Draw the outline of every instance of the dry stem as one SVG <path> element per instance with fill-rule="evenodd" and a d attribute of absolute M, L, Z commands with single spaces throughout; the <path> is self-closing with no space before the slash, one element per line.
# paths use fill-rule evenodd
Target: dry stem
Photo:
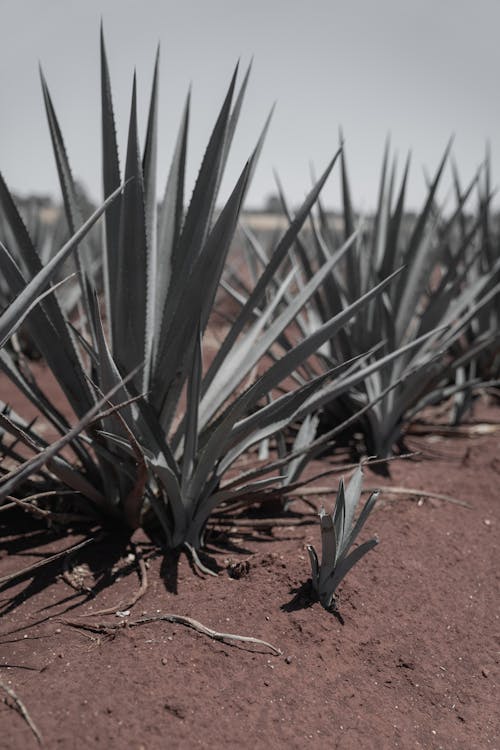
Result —
<path fill-rule="evenodd" d="M 282 652 L 275 646 L 263 640 L 248 636 L 219 632 L 207 627 L 200 622 L 189 617 L 170 613 L 166 614 L 149 617 L 144 617 L 134 621 L 129 622 L 88 624 L 75 621 L 62 619 L 61 622 L 72 627 L 78 628 L 104 634 L 110 631 L 125 627 L 134 627 L 154 622 L 163 621 L 179 624 L 190 628 L 214 640 L 221 641 L 229 640 L 254 644 L 267 647 L 277 655 L 281 655 Z"/>
<path fill-rule="evenodd" d="M 18 711 L 18 712 L 26 722 L 35 736 L 39 744 L 43 746 L 43 739 L 41 734 L 31 717 L 26 707 L 17 695 L 13 689 L 0 680 L 0 688 L 5 691 L 14 703 L 11 707 Z M 6 700 L 6 704 L 10 706 L 9 702 Z"/>

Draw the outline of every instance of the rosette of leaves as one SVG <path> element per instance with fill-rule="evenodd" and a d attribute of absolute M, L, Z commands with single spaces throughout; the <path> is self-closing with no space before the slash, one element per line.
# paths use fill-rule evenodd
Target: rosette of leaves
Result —
<path fill-rule="evenodd" d="M 321 562 L 312 544 L 307 546 L 311 565 L 313 590 L 324 608 L 330 611 L 336 609 L 335 592 L 343 579 L 354 565 L 370 550 L 379 543 L 376 537 L 364 542 L 350 551 L 376 503 L 379 492 L 372 492 L 355 522 L 354 518 L 361 496 L 363 480 L 363 467 L 359 466 L 346 488 L 342 478 L 339 484 L 333 513 L 328 513 L 322 508 L 319 515 L 321 532 Z"/>
<path fill-rule="evenodd" d="M 103 246 L 105 323 L 84 243 L 80 243 L 76 255 L 83 316 L 80 326 L 69 325 L 56 298 L 40 307 L 40 318 L 29 321 L 42 353 L 78 420 L 72 427 L 35 381 L 4 352 L 0 365 L 61 435 L 54 445 L 45 445 L 16 422 L 10 431 L 36 454 L 18 467 L 25 477 L 50 462 L 51 471 L 86 502 L 87 512 L 133 529 L 154 519 L 161 524 L 169 547 L 199 549 L 211 511 L 236 499 L 247 502 L 260 498 L 263 490 L 282 481 L 282 474 L 272 474 L 273 464 L 225 478 L 241 455 L 253 445 L 283 430 L 292 421 L 305 418 L 322 394 L 349 389 L 380 363 L 361 366 L 357 361 L 332 367 L 312 377 L 300 370 L 310 357 L 392 281 L 389 276 L 308 335 L 291 339 L 286 332 L 332 268 L 351 248 L 355 237 L 349 238 L 301 289 L 292 289 L 293 275 L 288 273 L 271 296 L 277 274 L 341 151 L 336 154 L 284 233 L 208 368 L 203 365 L 203 342 L 227 255 L 262 144 L 268 123 L 225 204 L 215 212 L 218 191 L 248 81 L 248 72 L 237 92 L 235 71 L 210 138 L 189 203 L 184 200 L 189 110 L 188 96 L 163 198 L 158 204 L 156 193 L 156 157 L 159 74 L 158 57 L 155 66 L 144 150 L 139 147 L 134 79 L 124 172 L 119 163 L 108 62 L 101 37 L 102 148 L 104 193 L 114 192 L 124 179 L 124 190 L 107 212 Z M 42 87 L 69 228 L 79 225 L 81 214 L 67 152 L 46 81 L 42 75 Z M 29 235 L 4 182 L 0 180 L 0 203 L 28 271 L 35 274 L 41 263 Z M 0 481 L 0 498 L 12 490 L 13 476 Z M 64 445 L 71 448 L 75 460 L 59 453 Z"/>
<path fill-rule="evenodd" d="M 311 298 L 302 315 L 301 323 L 305 336 L 396 269 L 403 267 L 402 273 L 376 300 L 372 300 L 352 321 L 322 347 L 319 354 L 325 368 L 371 351 L 365 362 L 399 352 L 389 365 L 374 371 L 356 387 L 323 405 L 321 413 L 321 429 L 328 432 L 340 423 L 357 421 L 364 434 L 368 453 L 383 457 L 390 455 L 404 432 L 406 425 L 428 405 L 437 403 L 455 394 L 484 386 L 484 376 L 466 367 L 498 339 L 498 334 L 489 321 L 494 305 L 498 304 L 500 260 L 496 257 L 486 268 L 478 269 L 477 262 L 483 251 L 479 232 L 484 215 L 465 225 L 462 221 L 466 205 L 478 178 L 457 195 L 457 205 L 449 215 L 439 208 L 437 194 L 449 153 L 448 147 L 428 188 L 423 208 L 414 218 L 405 213 L 405 197 L 409 166 L 407 160 L 399 189 L 395 187 L 396 161 L 391 166 L 388 146 L 384 155 L 377 209 L 373 218 L 365 222 L 354 212 L 344 150 L 341 155 L 343 210 L 333 225 L 318 198 L 316 217 L 310 220 L 308 235 L 299 237 L 292 250 L 295 266 L 300 265 L 305 283 L 331 256 L 347 236 L 358 228 L 353 250 L 327 274 L 322 285 Z M 474 320 L 479 328 L 464 349 L 464 334 Z M 259 257 L 263 249 L 256 250 L 256 240 L 248 233 L 252 255 Z M 291 221 L 293 217 L 280 187 L 283 208 Z"/>

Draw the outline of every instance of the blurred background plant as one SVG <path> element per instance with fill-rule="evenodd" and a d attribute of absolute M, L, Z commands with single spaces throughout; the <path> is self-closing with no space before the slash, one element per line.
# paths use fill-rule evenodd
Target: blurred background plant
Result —
<path fill-rule="evenodd" d="M 341 155 L 342 212 L 331 220 L 318 197 L 315 213 L 290 252 L 289 267 L 294 269 L 297 287 L 301 288 L 356 229 L 354 248 L 332 269 L 295 322 L 306 335 L 395 270 L 403 268 L 397 279 L 320 350 L 313 373 L 371 351 L 365 362 L 373 362 L 413 342 L 413 347 L 369 375 L 352 388 L 320 406 L 314 430 L 308 429 L 308 441 L 323 433 L 338 433 L 337 426 L 346 424 L 362 433 L 366 454 L 389 457 L 403 437 L 406 427 L 428 406 L 454 397 L 453 418 L 455 422 L 462 416 L 474 390 L 495 386 L 498 379 L 498 330 L 497 321 L 500 261 L 491 236 L 491 193 L 488 164 L 484 165 L 465 190 L 461 189 L 455 176 L 456 205 L 450 210 L 438 204 L 436 196 L 449 155 L 448 146 L 432 180 L 428 181 L 428 194 L 420 212 L 412 216 L 405 211 L 405 192 L 409 169 L 409 158 L 405 163 L 400 185 L 396 186 L 397 163 L 387 144 L 383 159 L 377 210 L 374 216 L 364 218 L 354 211 L 344 149 Z M 245 277 L 255 276 L 259 263 L 265 263 L 269 253 L 251 230 L 245 229 L 247 270 L 229 270 L 224 288 L 240 303 L 246 299 Z M 294 218 L 278 179 L 282 211 L 290 222 Z M 476 190 L 480 198 L 477 212 L 466 208 Z M 314 454 L 324 449 L 324 441 L 318 442 Z"/>

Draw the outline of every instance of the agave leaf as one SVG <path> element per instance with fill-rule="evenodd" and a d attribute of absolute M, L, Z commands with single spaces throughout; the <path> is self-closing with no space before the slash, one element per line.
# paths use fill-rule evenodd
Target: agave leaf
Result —
<path fill-rule="evenodd" d="M 355 512 L 360 499 L 363 482 L 363 472 L 361 464 L 355 471 L 345 491 L 345 517 L 343 529 L 343 540 L 346 542 L 350 534 L 352 528 Z"/>
<path fill-rule="evenodd" d="M 127 182 L 121 203 L 119 256 L 117 270 L 117 285 L 116 308 L 112 311 L 111 326 L 112 324 L 113 358 L 125 372 L 129 372 L 136 368 L 139 363 L 143 362 L 149 351 L 146 345 L 147 337 L 147 302 L 149 251 L 146 234 L 146 225 L 144 201 L 144 189 L 137 131 L 136 92 L 136 80 L 134 74 L 125 174 Z M 146 359 L 143 377 L 137 380 L 136 387 L 141 390 L 141 384 L 148 382 L 148 363 Z"/>
<path fill-rule="evenodd" d="M 311 565 L 311 575 L 313 588 L 317 593 L 319 586 L 319 563 L 317 553 L 312 545 L 307 545 L 306 548 L 307 549 Z"/>
<path fill-rule="evenodd" d="M 345 558 L 350 548 L 361 531 L 367 519 L 374 507 L 380 493 L 376 491 L 371 493 L 360 514 L 356 522 L 352 528 L 349 526 L 346 527 L 348 536 L 346 537 L 344 549 L 339 556 L 338 563 L 341 563 Z"/>
<path fill-rule="evenodd" d="M 166 299 L 171 279 L 174 248 L 178 242 L 181 230 L 184 206 L 184 188 L 186 161 L 190 98 L 188 94 L 167 181 L 159 216 L 159 226 L 157 258 L 156 300 L 154 348 L 159 340 L 162 320 L 162 313 L 166 303 Z M 156 357 L 156 347 L 153 351 L 154 361 Z"/>
<path fill-rule="evenodd" d="M 166 496 L 168 499 L 168 508 L 173 517 L 173 522 L 172 526 L 175 532 L 182 537 L 187 526 L 187 515 L 185 507 L 184 500 L 179 483 L 175 474 L 169 467 L 162 456 L 158 455 L 151 462 L 151 466 L 154 474 L 165 490 Z M 177 539 L 172 539 L 172 545 L 174 548 L 179 545 Z"/>
<path fill-rule="evenodd" d="M 185 218 L 180 238 L 172 259 L 173 275 L 176 279 L 184 279 L 188 274 L 204 243 L 209 231 L 216 199 L 220 168 L 223 157 L 228 124 L 238 68 L 236 68 L 230 83 L 229 88 L 208 144 Z M 174 289 L 171 305 L 167 304 L 163 325 L 168 326 L 171 309 L 175 309 L 177 305 L 177 296 Z"/>
<path fill-rule="evenodd" d="M 316 208 L 319 225 L 319 232 L 324 238 L 329 247 L 334 248 L 341 244 L 341 240 L 339 239 L 338 234 L 334 226 L 332 226 L 328 218 L 328 215 L 324 207 L 322 198 L 320 195 L 316 203 Z M 310 172 L 313 185 L 316 180 L 315 171 L 312 165 Z"/>
<path fill-rule="evenodd" d="M 338 557 L 343 551 L 345 543 L 345 535 L 346 515 L 347 511 L 346 506 L 346 497 L 344 480 L 342 477 L 339 483 L 334 510 L 332 514 L 332 518 L 336 543 L 336 554 L 331 569 L 333 569 L 336 563 Z M 323 524 L 322 526 L 322 533 L 323 531 Z"/>
<path fill-rule="evenodd" d="M 11 288 L 17 286 L 19 291 L 24 288 L 26 284 L 17 265 L 5 246 L 0 241 L 0 265 L 6 276 L 12 279 Z M 30 314 L 39 304 L 42 300 L 67 281 L 66 278 L 37 297 L 15 322 L 7 333 L 0 340 L 0 349 L 4 345 L 7 340 L 16 332 Z"/>
<path fill-rule="evenodd" d="M 277 399 L 266 396 L 267 404 L 257 409 L 253 409 L 256 402 L 252 401 L 245 407 L 247 415 L 233 423 L 232 432 L 233 437 L 250 433 L 254 428 L 259 428 L 264 424 L 268 424 L 279 413 L 286 417 L 291 404 L 293 404 L 293 414 L 298 407 L 301 419 L 305 418 L 300 404 L 304 402 L 304 397 L 319 391 L 323 389 L 322 383 L 326 382 L 334 377 L 355 370 L 362 358 L 359 357 L 349 362 L 345 362 L 313 377 L 309 381 L 299 382 L 299 387 L 291 391 L 286 391 Z M 235 407 L 240 398 L 245 399 L 251 394 L 253 385 L 250 387 L 228 406 L 222 414 L 207 428 L 206 433 L 211 435 Z"/>
<path fill-rule="evenodd" d="M 432 246 L 430 234 L 425 232 L 430 218 L 436 193 L 451 147 L 451 140 L 445 150 L 433 181 L 429 188 L 425 204 L 419 216 L 408 246 L 407 257 L 409 265 L 407 277 L 399 282 L 398 289 L 399 302 L 396 313 L 396 336 L 398 340 L 402 340 L 414 313 L 422 288 L 422 284 L 428 277 L 433 264 L 436 251 Z"/>
<path fill-rule="evenodd" d="M 198 421 L 199 397 L 201 384 L 202 366 L 201 334 L 199 330 L 198 332 L 192 367 L 187 389 L 186 426 L 185 448 L 183 452 L 182 471 L 182 490 L 186 487 L 189 478 L 192 474 L 195 464 L 196 457 L 198 449 Z"/>
<path fill-rule="evenodd" d="M 238 484 L 235 485 L 234 496 L 233 494 L 233 490 L 226 492 L 225 486 L 220 491 L 221 497 L 224 493 L 224 501 L 229 500 L 233 497 L 240 498 L 245 495 L 252 495 L 261 490 L 267 488 L 280 492 L 280 488 L 275 486 L 279 482 L 285 477 L 279 474 L 259 480 L 246 483 L 238 477 Z"/>
<path fill-rule="evenodd" d="M 146 208 L 146 220 L 147 234 L 151 246 L 156 247 L 156 184 L 157 138 L 158 92 L 159 67 L 160 49 L 158 45 L 156 54 L 146 133 L 146 137 L 142 162 L 144 185 L 144 200 Z"/>
<path fill-rule="evenodd" d="M 344 228 L 344 237 L 347 239 L 355 230 L 356 226 L 347 171 L 346 158 L 344 149 L 342 147 L 341 160 L 341 179 L 343 208 Z M 358 271 L 354 256 L 347 256 L 346 261 L 346 284 L 349 290 L 349 295 L 351 299 L 359 297 L 361 293 L 361 287 L 359 283 Z M 342 133 L 339 134 L 342 142 Z"/>
<path fill-rule="evenodd" d="M 257 264 L 263 270 L 269 261 L 269 256 L 262 244 L 251 229 L 246 223 L 241 223 L 240 229 L 246 241 L 245 249 L 250 251 L 250 255 L 258 261 L 254 267 L 251 262 L 250 265 L 254 274 L 254 284 L 258 281 Z M 233 272 L 232 277 L 236 283 L 241 286 L 247 297 L 250 296 L 251 290 L 247 285 L 244 278 L 238 276 L 236 272 Z"/>
<path fill-rule="evenodd" d="M 208 286 L 208 292 L 204 298 L 201 322 L 203 333 L 205 330 L 213 307 L 230 246 L 235 234 L 240 214 L 255 168 L 256 164 L 261 152 L 269 121 L 267 121 L 260 136 L 256 146 L 243 170 L 241 177 L 233 193 L 237 198 L 232 209 L 228 200 L 224 212 L 224 220 L 216 222 L 214 229 L 209 238 L 203 251 L 207 258 L 211 257 L 213 252 L 211 248 L 215 236 L 223 249 L 223 251 L 213 255 L 213 272 L 208 278 L 211 282 Z M 215 233 L 217 228 L 219 234 Z"/>
<path fill-rule="evenodd" d="M 386 246 L 380 266 L 379 273 L 384 277 L 393 268 L 400 263 L 397 259 L 399 238 L 404 212 L 406 188 L 408 178 L 411 156 L 410 152 L 407 157 L 395 209 L 389 223 Z"/>
<path fill-rule="evenodd" d="M 301 451 L 302 455 L 298 455 L 289 462 L 286 476 L 284 484 L 286 486 L 296 481 L 300 475 L 304 467 L 308 460 L 308 453 L 316 434 L 319 421 L 319 416 L 314 414 L 308 414 L 300 426 L 292 448 L 292 453 L 296 454 Z"/>
<path fill-rule="evenodd" d="M 120 425 L 116 425 L 116 418 L 110 417 L 103 420 L 104 428 L 104 435 L 108 442 L 118 445 L 133 458 L 135 454 L 130 442 L 130 433 L 137 435 L 145 460 L 152 462 L 155 456 L 155 465 L 167 466 L 168 470 L 175 480 L 178 473 L 178 468 L 157 422 L 156 418 L 152 416 L 145 401 L 141 398 L 136 400 L 132 406 L 123 406 L 120 410 Z M 103 325 L 100 315 L 97 296 L 95 296 L 92 314 L 92 320 L 96 333 L 96 338 L 98 345 L 98 370 L 100 387 L 104 390 L 116 388 L 115 395 L 109 402 L 116 405 L 125 403 L 130 400 L 129 391 L 112 357 L 104 335 Z M 126 491 L 123 485 L 121 494 Z"/>
<path fill-rule="evenodd" d="M 77 193 L 60 127 L 58 122 L 49 91 L 42 69 L 40 67 L 40 74 L 42 89 L 50 132 L 64 203 L 70 233 L 74 234 L 78 226 L 82 225 L 82 217 L 78 202 Z M 88 282 L 92 279 L 91 257 L 84 238 L 82 243 L 83 247 L 77 245 L 75 254 L 83 304 L 85 313 L 88 320 L 89 314 Z"/>
<path fill-rule="evenodd" d="M 250 75 L 252 64 L 252 60 L 248 66 L 238 93 L 228 121 L 223 150 L 220 162 L 217 186 L 214 193 L 218 194 L 230 150 L 239 118 Z"/>
<path fill-rule="evenodd" d="M 319 289 L 314 298 L 319 316 L 322 321 L 332 317 L 343 308 L 342 285 L 334 268 L 331 273 L 325 278 L 324 285 L 324 300 Z M 311 228 L 317 257 L 320 264 L 326 263 L 333 253 L 328 247 L 320 233 L 318 231 L 315 222 L 311 219 Z M 346 333 L 339 331 L 338 342 L 344 355 L 348 357 L 349 345 Z M 318 305 L 318 298 L 320 301 Z"/>
<path fill-rule="evenodd" d="M 375 225 L 373 235 L 371 259 L 372 257 L 375 267 L 379 267 L 382 261 L 387 241 L 387 235 L 391 204 L 391 188 L 387 184 L 387 177 L 390 143 L 389 138 L 387 138 L 384 151 L 379 190 L 378 204 L 375 216 Z"/>
<path fill-rule="evenodd" d="M 490 288 L 491 280 L 488 276 L 481 276 L 476 282 L 465 288 L 461 294 L 451 301 L 446 311 L 442 316 L 443 323 L 449 327 L 444 338 L 442 345 L 450 345 L 457 336 L 458 332 L 463 329 L 464 325 L 477 315 L 477 312 L 481 309 L 488 306 L 495 297 L 498 292 L 498 283 L 494 286 Z M 500 269 L 500 259 L 497 264 L 497 269 Z"/>
<path fill-rule="evenodd" d="M 343 579 L 355 564 L 369 551 L 379 543 L 377 537 L 364 542 L 352 551 L 348 556 L 343 559 L 337 567 L 333 576 L 328 582 L 328 589 L 333 593 Z"/>
<path fill-rule="evenodd" d="M 469 363 L 477 358 L 479 354 L 490 347 L 497 345 L 500 340 L 500 332 L 496 331 L 487 331 L 476 339 L 475 344 L 470 346 L 462 355 L 453 360 L 450 364 L 446 372 L 453 373 L 458 368 Z"/>
<path fill-rule="evenodd" d="M 355 230 L 355 218 L 352 204 L 351 195 L 347 170 L 345 151 L 341 145 L 341 173 L 342 193 L 344 224 L 344 233 L 345 239 L 352 235 Z M 343 135 L 341 130 L 340 133 L 340 142 L 343 143 Z"/>
<path fill-rule="evenodd" d="M 338 552 L 338 544 L 340 541 L 337 535 L 337 527 L 333 516 L 329 514 L 322 508 L 319 513 L 321 533 L 321 541 L 322 549 L 321 562 L 319 574 L 319 590 L 321 591 L 328 577 L 331 576 L 335 568 L 335 563 Z M 341 501 L 343 486 L 342 479 L 337 494 L 336 509 L 338 503 Z"/>
<path fill-rule="evenodd" d="M 121 184 L 120 168 L 110 78 L 104 40 L 103 28 L 101 23 L 100 47 L 101 51 L 101 91 L 102 123 L 102 167 L 104 195 L 108 195 L 116 189 Z M 118 255 L 120 228 L 121 202 L 121 196 L 109 210 L 106 214 L 105 223 L 105 240 L 103 261 L 107 311 L 108 320 L 112 319 L 113 311 L 117 309 L 117 292 L 119 280 L 118 273 Z M 111 343 L 113 348 L 113 332 L 110 328 Z"/>
<path fill-rule="evenodd" d="M 123 380 L 112 358 L 104 333 L 103 324 L 99 308 L 99 300 L 94 290 L 91 309 L 91 321 L 97 346 L 96 357 L 99 388 L 106 392 L 117 386 L 118 388 L 111 403 L 115 405 L 127 401 L 131 395 L 123 384 Z M 117 431 L 119 435 L 126 436 L 120 422 L 116 418 L 110 417 L 103 420 L 104 430 Z M 134 426 L 130 407 L 126 407 L 121 411 L 129 426 Z"/>
<path fill-rule="evenodd" d="M 451 159 L 451 164 L 453 183 L 455 194 L 456 204 L 461 205 L 462 203 L 462 191 L 460 179 L 457 166 L 455 159 Z M 466 218 L 464 213 L 462 209 L 459 216 L 459 222 L 462 240 L 466 233 Z"/>
<path fill-rule="evenodd" d="M 155 63 L 146 134 L 142 165 L 144 184 L 145 230 L 149 252 L 147 295 L 148 311 L 147 309 L 146 342 L 147 361 L 151 359 L 153 348 L 153 339 L 155 330 L 156 298 L 156 280 L 158 272 L 157 241 L 157 210 L 156 187 L 157 139 L 158 84 L 159 70 L 159 60 L 160 50 L 158 45 Z"/>

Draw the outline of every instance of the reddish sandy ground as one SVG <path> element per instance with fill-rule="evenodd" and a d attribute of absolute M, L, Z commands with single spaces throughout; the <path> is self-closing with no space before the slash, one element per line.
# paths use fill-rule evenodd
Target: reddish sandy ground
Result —
<path fill-rule="evenodd" d="M 0 592 L 0 680 L 20 698 L 49 748 L 108 748 L 113 749 L 200 748 L 433 748 L 475 750 L 500 748 L 498 688 L 500 642 L 498 529 L 500 522 L 498 432 L 468 439 L 434 436 L 418 439 L 429 453 L 426 457 L 392 464 L 390 482 L 367 471 L 366 485 L 390 484 L 442 493 L 467 502 L 469 509 L 442 500 L 384 496 L 366 526 L 364 537 L 377 533 L 382 543 L 349 573 L 339 594 L 342 620 L 300 598 L 290 607 L 294 593 L 310 576 L 305 543 L 320 544 L 317 524 L 247 532 L 234 528 L 226 537 L 211 533 L 210 547 L 220 571 L 218 578 L 196 576 L 183 555 L 176 570 L 172 562 L 153 552 L 149 541 L 139 537 L 148 566 L 148 590 L 127 616 L 95 615 L 79 622 L 125 624 L 108 636 L 76 629 L 61 622 L 110 607 L 121 610 L 140 585 L 134 564 L 122 561 L 128 550 L 103 541 L 76 555 L 72 562 L 87 585 L 99 584 L 95 598 L 76 593 L 61 576 L 62 562 Z M 0 531 L 0 578 L 84 537 L 59 538 L 53 533 L 38 530 L 27 517 L 21 516 L 30 534 L 22 541 L 2 513 Z M 276 645 L 283 655 L 273 655 L 267 648 L 217 642 L 182 625 L 159 621 L 130 628 L 126 622 L 170 612 L 192 617 L 217 630 L 259 637 Z M 0 705 L 1 747 L 11 750 L 35 748 L 38 741 L 3 690 L 6 701 Z M 479 420 L 500 423 L 500 408 L 478 411 Z M 247 561 L 238 580 L 229 577 L 228 564 Z M 330 505 L 333 495 L 313 498 Z M 120 580 L 111 581 L 113 565 Z"/>

